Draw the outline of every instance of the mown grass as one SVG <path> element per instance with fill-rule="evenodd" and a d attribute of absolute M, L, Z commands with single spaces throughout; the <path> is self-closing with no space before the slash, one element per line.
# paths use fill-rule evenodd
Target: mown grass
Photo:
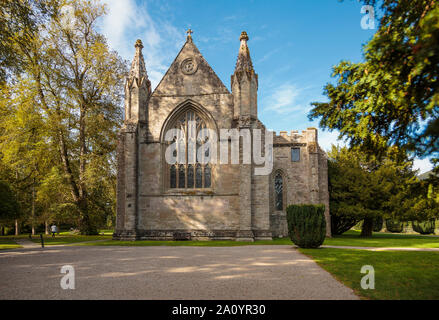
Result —
<path fill-rule="evenodd" d="M 50 235 L 43 235 L 44 245 L 60 245 L 71 244 L 90 241 L 106 240 L 110 240 L 112 236 L 106 235 L 97 235 L 93 236 L 77 235 L 66 234 L 62 235 L 61 234 L 54 237 Z M 33 236 L 31 240 L 36 243 L 41 243 L 40 236 Z"/>
<path fill-rule="evenodd" d="M 422 248 L 439 248 L 439 237 L 407 234 L 372 233 L 374 234 L 371 238 L 364 238 L 360 237 L 360 231 L 351 230 L 343 234 L 325 239 L 324 245 L 339 246 L 350 246 L 373 247 L 399 247 Z"/>
<path fill-rule="evenodd" d="M 21 246 L 14 241 L 13 240 L 5 239 L 0 239 L 0 250 L 10 249 L 14 249 L 21 248 Z"/>
<path fill-rule="evenodd" d="M 216 240 L 208 241 L 154 241 L 148 240 L 130 241 L 126 241 L 112 240 L 89 243 L 79 243 L 76 245 L 87 246 L 187 246 L 210 247 L 232 247 L 236 246 L 259 245 L 292 245 L 291 240 L 285 238 L 285 239 L 264 240 L 252 242 L 231 241 L 227 240 L 223 241 Z"/>
<path fill-rule="evenodd" d="M 332 274 L 340 281 L 354 290 L 356 294 L 365 299 L 396 300 L 404 299 L 411 300 L 439 300 L 439 253 L 433 252 L 404 252 L 384 251 L 377 252 L 362 250 L 321 248 L 319 249 L 299 249 L 299 251 L 310 257 L 314 260 L 323 268 Z M 371 289 L 365 290 L 361 288 L 361 280 L 365 275 L 360 272 L 363 265 L 369 265 L 373 266 L 375 273 L 375 289 Z"/>
<path fill-rule="evenodd" d="M 82 235 L 74 234 L 68 231 L 57 233 L 53 238 L 51 234 L 47 235 L 43 234 L 44 245 L 61 245 L 72 244 L 80 242 L 90 241 L 111 240 L 113 232 L 112 230 L 100 230 L 99 235 L 87 236 Z M 0 241 L 13 241 L 16 239 L 24 239 L 31 240 L 32 242 L 40 244 L 41 242 L 40 234 L 33 235 L 30 238 L 28 233 L 19 235 L 0 236 Z"/>
<path fill-rule="evenodd" d="M 91 245 L 108 246 L 112 245 L 117 246 L 208 246 L 212 247 L 225 246 L 264 245 L 292 245 L 290 238 L 275 239 L 271 241 L 240 242 L 232 241 L 122 241 L 112 240 L 112 230 L 100 230 L 100 235 L 92 236 L 85 236 L 72 234 L 69 232 L 63 232 L 57 235 L 53 239 L 51 235 L 44 235 L 44 241 L 46 245 L 59 245 L 72 244 Z M 342 235 L 325 239 L 324 245 L 339 246 L 379 247 L 429 248 L 439 248 L 439 237 L 429 236 L 402 234 L 374 233 L 372 238 L 362 238 L 359 231 L 351 230 Z M 29 235 L 20 235 L 18 236 L 2 236 L 0 239 L 8 240 L 21 239 L 29 239 Z M 40 235 L 34 235 L 31 240 L 36 243 L 40 243 Z M 93 243 L 83 243 L 81 242 L 100 241 Z"/>
<path fill-rule="evenodd" d="M 375 233 L 372 238 L 359 238 L 360 232 L 354 231 L 349 231 L 343 235 L 325 239 L 324 245 L 339 246 L 383 247 L 396 247 L 419 248 L 439 248 L 439 237 L 424 236 L 418 235 L 393 234 Z M 112 245 L 119 246 L 209 246 L 213 247 L 224 246 L 262 245 L 292 245 L 290 238 L 283 238 L 270 241 L 240 242 L 232 241 L 125 241 L 111 240 L 94 243 L 80 244 L 87 245 L 108 246 Z"/>

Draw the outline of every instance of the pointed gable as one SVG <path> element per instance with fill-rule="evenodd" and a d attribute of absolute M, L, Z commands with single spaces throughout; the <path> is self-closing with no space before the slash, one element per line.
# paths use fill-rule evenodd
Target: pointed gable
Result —
<path fill-rule="evenodd" d="M 187 40 L 177 56 L 153 93 L 153 96 L 190 96 L 212 94 L 230 94 L 229 91 L 212 69 L 193 42 L 189 35 Z"/>

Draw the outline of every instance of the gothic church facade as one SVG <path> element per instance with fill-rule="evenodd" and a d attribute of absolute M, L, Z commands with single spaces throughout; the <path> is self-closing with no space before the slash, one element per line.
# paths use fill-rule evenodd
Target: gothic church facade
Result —
<path fill-rule="evenodd" d="M 264 124 L 258 119 L 257 104 L 258 77 L 253 67 L 247 43 L 248 37 L 244 31 L 240 37 L 240 47 L 234 72 L 231 78 L 231 91 L 223 84 L 196 47 L 189 33 L 185 44 L 154 91 L 148 78 L 142 53 L 142 44 L 139 39 L 135 45 L 135 55 L 125 86 L 125 119 L 118 138 L 117 158 L 118 162 L 117 185 L 117 219 L 114 239 L 129 240 L 145 239 L 160 240 L 190 239 L 195 240 L 232 240 L 251 241 L 287 236 L 286 214 L 285 210 L 288 204 L 326 204 L 327 235 L 330 235 L 327 159 L 318 142 L 317 129 L 312 128 L 302 131 L 281 132 L 273 137 L 273 170 L 267 175 L 255 175 L 255 164 L 203 163 L 197 159 L 195 163 L 179 162 L 171 164 L 165 161 L 165 152 L 170 143 L 165 138 L 166 132 L 173 128 L 180 128 L 184 131 L 208 128 L 216 132 L 222 129 L 258 129 L 265 130 Z M 186 134 L 181 140 L 187 144 L 190 135 Z M 189 129 L 189 123 L 196 123 L 195 128 Z M 241 160 L 244 151 L 240 148 Z"/>

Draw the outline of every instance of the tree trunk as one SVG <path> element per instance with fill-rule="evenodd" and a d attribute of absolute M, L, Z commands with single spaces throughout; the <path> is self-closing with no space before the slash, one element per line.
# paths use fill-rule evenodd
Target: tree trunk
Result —
<path fill-rule="evenodd" d="M 46 219 L 45 224 L 45 234 L 48 235 L 49 233 L 48 222 Z"/>
<path fill-rule="evenodd" d="M 80 214 L 80 224 L 79 228 L 80 230 L 80 234 L 85 235 L 97 235 L 98 231 L 96 227 L 94 226 L 90 220 L 90 218 L 88 210 L 88 204 L 86 199 L 82 199 L 80 203 L 79 202 Z"/>
<path fill-rule="evenodd" d="M 374 219 L 372 218 L 365 218 L 363 222 L 361 234 L 361 237 L 372 237 L 373 227 L 373 223 Z"/>
<path fill-rule="evenodd" d="M 15 219 L 15 235 L 19 235 L 20 233 L 18 221 L 19 220 Z"/>
<path fill-rule="evenodd" d="M 31 223 L 32 225 L 32 235 L 35 235 L 35 179 L 34 179 L 32 187 L 32 205 L 31 209 L 32 219 Z"/>
<path fill-rule="evenodd" d="M 85 185 L 83 181 L 85 172 L 85 148 L 81 147 L 80 168 L 80 175 L 78 185 L 75 181 L 70 165 L 67 149 L 62 132 L 60 132 L 59 137 L 59 143 L 61 154 L 61 158 L 63 163 L 64 171 L 68 177 L 71 188 L 71 192 L 80 213 L 80 223 L 79 227 L 80 231 L 80 234 L 87 235 L 94 235 L 98 234 L 97 230 L 91 223 L 89 217 L 87 195 Z M 81 144 L 86 142 L 81 138 L 80 138 Z"/>
<path fill-rule="evenodd" d="M 86 147 L 86 124 L 85 120 L 86 112 L 85 103 L 84 100 L 80 109 L 80 116 L 79 139 L 80 147 L 79 170 L 79 184 L 78 182 L 79 199 L 78 203 L 80 211 L 81 216 L 80 227 L 80 233 L 86 235 L 92 235 L 99 234 L 97 230 L 92 224 L 90 220 L 90 213 L 88 209 L 88 198 L 85 181 L 86 161 L 87 148 Z"/>
<path fill-rule="evenodd" d="M 4 230 L 4 226 L 1 226 L 0 231 L 0 235 L 3 236 L 4 236 L 4 232 L 5 234 Z"/>

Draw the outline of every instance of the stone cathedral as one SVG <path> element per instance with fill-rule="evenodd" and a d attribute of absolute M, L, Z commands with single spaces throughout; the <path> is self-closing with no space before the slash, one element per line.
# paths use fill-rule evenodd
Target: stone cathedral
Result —
<path fill-rule="evenodd" d="M 302 131 L 281 132 L 273 135 L 272 170 L 268 175 L 254 175 L 255 164 L 203 163 L 197 159 L 194 164 L 184 161 L 169 163 L 165 159 L 165 153 L 169 143 L 165 138 L 166 131 L 173 128 L 182 128 L 183 132 L 207 128 L 217 131 L 221 129 L 257 129 L 265 130 L 264 124 L 258 119 L 257 104 L 258 76 L 254 70 L 247 42 L 250 37 L 242 31 L 237 61 L 231 79 L 231 91 L 223 84 L 195 45 L 189 29 L 186 42 L 153 93 L 142 53 L 142 42 L 138 39 L 135 45 L 135 55 L 125 86 L 125 119 L 118 138 L 117 157 L 118 164 L 117 183 L 117 217 L 116 228 L 113 238 L 123 240 L 231 240 L 244 241 L 263 240 L 287 236 L 286 207 L 291 204 L 326 204 L 327 235 L 330 235 L 328 182 L 326 153 L 319 147 L 317 129 L 312 128 Z M 179 141 L 187 144 L 190 135 L 186 134 Z M 241 159 L 245 150 L 239 147 Z"/>

